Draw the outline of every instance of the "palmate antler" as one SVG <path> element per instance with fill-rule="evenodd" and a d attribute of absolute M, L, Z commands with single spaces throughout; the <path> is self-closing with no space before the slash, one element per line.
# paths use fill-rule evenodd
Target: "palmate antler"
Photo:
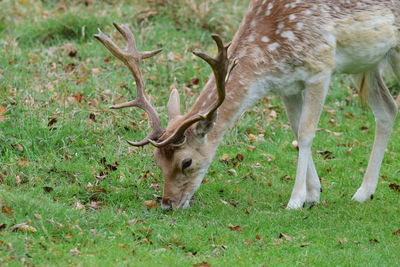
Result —
<path fill-rule="evenodd" d="M 177 143 L 181 144 L 185 137 L 185 131 L 196 122 L 208 120 L 209 122 L 215 117 L 217 109 L 221 106 L 225 98 L 225 86 L 231 72 L 237 64 L 236 59 L 231 62 L 228 58 L 227 53 L 230 44 L 224 46 L 222 40 L 219 35 L 211 35 L 218 47 L 218 55 L 214 58 L 198 51 L 193 53 L 203 59 L 212 67 L 216 82 L 218 97 L 216 101 L 207 112 L 196 114 L 181 122 L 174 132 L 170 135 L 165 137 L 163 141 L 158 142 L 159 139 L 165 132 L 161 125 L 159 116 L 146 97 L 144 90 L 144 85 L 139 66 L 141 60 L 151 57 L 162 51 L 161 49 L 148 52 L 139 52 L 136 47 L 135 39 L 132 33 L 126 25 L 121 25 L 114 23 L 115 28 L 123 35 L 128 44 L 127 50 L 122 50 L 107 36 L 100 31 L 94 36 L 110 51 L 128 67 L 135 79 L 137 87 L 137 99 L 121 104 L 110 106 L 110 108 L 115 109 L 130 107 L 139 107 L 146 111 L 149 116 L 152 130 L 141 142 L 135 142 L 127 141 L 131 146 L 143 146 L 150 143 L 157 147 L 163 147 Z"/>
<path fill-rule="evenodd" d="M 125 50 L 120 49 L 110 38 L 99 30 L 99 33 L 93 36 L 98 40 L 115 56 L 119 59 L 128 67 L 135 79 L 137 88 L 137 94 L 136 99 L 125 103 L 110 106 L 111 109 L 118 109 L 128 107 L 138 107 L 146 111 L 150 119 L 150 123 L 152 130 L 142 141 L 136 142 L 128 141 L 128 143 L 134 146 L 143 146 L 147 144 L 152 140 L 156 140 L 164 133 L 164 129 L 162 128 L 160 119 L 158 114 L 147 99 L 144 89 L 145 89 L 144 83 L 140 69 L 140 61 L 144 59 L 149 58 L 161 52 L 163 49 L 155 50 L 156 51 L 141 52 L 137 50 L 135 39 L 132 33 L 129 29 L 127 25 L 120 25 L 116 23 L 113 23 L 115 27 L 122 35 L 127 42 L 127 49 Z"/>

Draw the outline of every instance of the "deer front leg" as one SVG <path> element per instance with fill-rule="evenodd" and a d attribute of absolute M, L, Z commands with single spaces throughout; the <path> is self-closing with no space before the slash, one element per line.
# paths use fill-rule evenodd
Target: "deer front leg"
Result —
<path fill-rule="evenodd" d="M 289 121 L 292 129 L 295 136 L 296 140 L 298 139 L 298 132 L 300 120 L 303 104 L 303 96 L 301 92 L 294 95 L 281 97 L 285 106 Z M 311 155 L 308 160 L 307 172 L 306 179 L 306 202 L 311 203 L 319 203 L 321 188 L 321 184 Z"/>
<path fill-rule="evenodd" d="M 310 79 L 306 85 L 303 104 L 298 129 L 298 134 L 299 154 L 295 184 L 288 204 L 286 209 L 297 209 L 303 206 L 307 199 L 307 170 L 311 160 L 310 160 L 312 156 L 311 151 L 312 142 L 314 138 L 320 116 L 329 86 L 331 72 L 321 73 Z"/>

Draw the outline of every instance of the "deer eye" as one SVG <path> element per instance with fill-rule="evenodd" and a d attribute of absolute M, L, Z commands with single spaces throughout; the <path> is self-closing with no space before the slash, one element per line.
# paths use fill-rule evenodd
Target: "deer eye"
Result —
<path fill-rule="evenodd" d="M 184 159 L 182 162 L 182 170 L 184 170 L 190 167 L 192 163 L 192 159 L 190 158 L 186 158 L 188 159 Z"/>

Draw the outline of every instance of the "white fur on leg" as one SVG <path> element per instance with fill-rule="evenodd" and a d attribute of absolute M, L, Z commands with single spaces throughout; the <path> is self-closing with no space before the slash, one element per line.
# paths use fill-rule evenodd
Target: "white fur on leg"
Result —
<path fill-rule="evenodd" d="M 351 199 L 357 202 L 362 203 L 368 200 L 372 199 L 375 191 L 375 189 L 368 188 L 361 186 L 357 191 Z"/>
<path fill-rule="evenodd" d="M 295 184 L 289 201 L 286 209 L 297 209 L 302 208 L 306 200 L 307 194 L 306 178 L 308 165 L 308 161 L 311 155 L 311 151 L 308 145 L 302 147 L 300 143 L 299 156 L 296 177 Z"/>
<path fill-rule="evenodd" d="M 309 160 L 308 164 L 307 179 L 307 191 L 306 202 L 309 203 L 319 203 L 320 199 L 321 190 L 321 186 L 320 182 L 312 157 L 310 157 Z"/>

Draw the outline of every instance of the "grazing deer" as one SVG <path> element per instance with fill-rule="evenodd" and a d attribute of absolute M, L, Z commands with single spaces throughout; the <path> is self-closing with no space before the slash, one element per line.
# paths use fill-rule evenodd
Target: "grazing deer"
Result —
<path fill-rule="evenodd" d="M 284 104 L 299 146 L 299 156 L 295 183 L 287 209 L 301 208 L 305 202 L 319 202 L 321 187 L 312 157 L 311 146 L 332 76 L 335 72 L 351 74 L 358 83 L 361 96 L 372 110 L 376 120 L 376 134 L 372 152 L 362 184 L 353 197 L 354 201 L 363 202 L 372 198 L 376 188 L 381 164 L 384 153 L 397 111 L 397 107 L 382 78 L 382 68 L 387 61 L 400 81 L 400 0 L 253 0 L 243 21 L 230 46 L 224 46 L 219 35 L 213 35 L 219 51 L 217 57 L 213 58 L 202 53 L 195 53 L 212 67 L 214 76 L 210 78 L 191 110 L 184 115 L 180 113 L 179 95 L 176 89 L 172 91 L 167 105 L 169 120 L 167 128 L 163 129 L 157 112 L 151 105 L 144 91 L 144 83 L 139 67 L 140 60 L 156 55 L 160 50 L 149 52 L 138 52 L 134 38 L 127 26 L 114 24 L 129 44 L 127 50 L 119 49 L 111 39 L 102 33 L 95 35 L 116 57 L 123 61 L 133 74 L 137 87 L 137 99 L 123 104 L 110 106 L 115 109 L 134 106 L 144 109 L 149 115 L 152 131 L 141 142 L 128 142 L 135 147 L 150 144 L 156 147 L 155 158 L 164 176 L 163 209 L 188 208 L 190 199 L 198 188 L 227 129 L 232 126 L 242 113 L 267 94 L 276 94 L 280 96 Z"/>

